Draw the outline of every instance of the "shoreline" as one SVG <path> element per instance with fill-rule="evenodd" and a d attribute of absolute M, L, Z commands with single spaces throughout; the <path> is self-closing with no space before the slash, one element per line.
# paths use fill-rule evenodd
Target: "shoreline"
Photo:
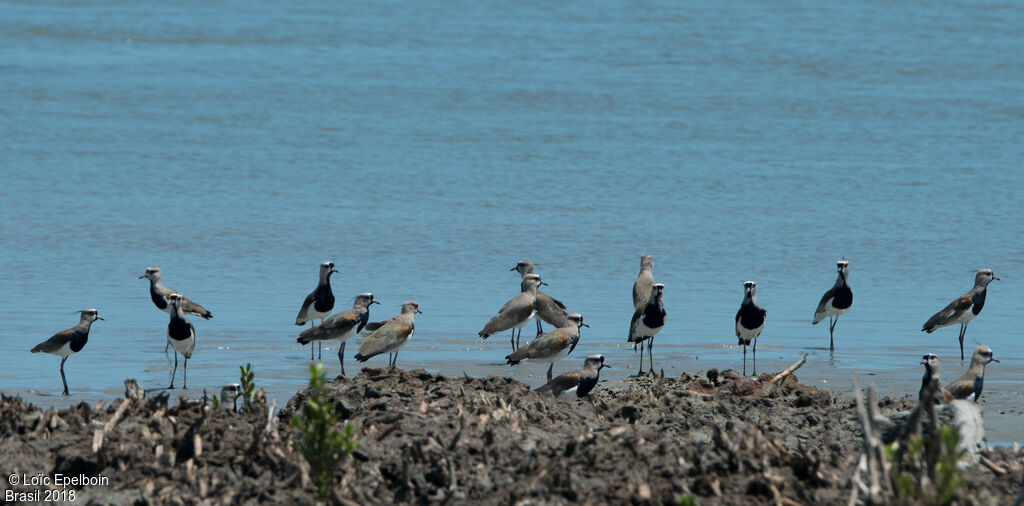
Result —
<path fill-rule="evenodd" d="M 365 369 L 355 377 L 336 379 L 325 386 L 345 421 L 355 424 L 359 446 L 337 470 L 330 501 L 342 504 L 397 502 L 515 503 L 524 500 L 601 503 L 644 502 L 676 503 L 691 494 L 701 503 L 845 503 L 849 495 L 849 477 L 859 453 L 860 431 L 852 403 L 838 400 L 829 392 L 799 383 L 795 373 L 768 387 L 774 373 L 746 379 L 729 370 L 679 378 L 648 376 L 601 382 L 589 398 L 553 397 L 532 392 L 526 384 L 505 377 L 447 377 L 418 370 Z M 284 421 L 309 392 L 301 390 L 269 420 L 265 406 L 249 414 L 214 409 L 190 400 L 171 405 L 166 395 L 135 400 L 117 399 L 104 406 L 79 405 L 60 410 L 36 408 L 13 396 L 0 400 L 0 450 L 5 474 L 107 477 L 110 485 L 76 488 L 77 497 L 112 503 L 186 501 L 237 502 L 247 500 L 310 503 L 316 498 L 306 462 L 291 446 L 298 432 Z M 960 504 L 1010 503 L 1016 498 L 1024 465 L 1024 455 L 1007 446 L 990 449 L 985 456 L 1008 472 L 1001 476 L 980 465 L 969 468 Z M 906 399 L 883 398 L 879 404 L 886 415 L 914 406 Z M 40 487 L 11 487 L 5 482 L 3 492 L 29 492 Z"/>

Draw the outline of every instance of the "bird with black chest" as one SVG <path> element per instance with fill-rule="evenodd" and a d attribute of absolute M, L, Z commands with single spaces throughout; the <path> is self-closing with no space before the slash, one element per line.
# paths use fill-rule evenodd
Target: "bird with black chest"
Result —
<path fill-rule="evenodd" d="M 666 314 L 663 303 L 664 284 L 656 283 L 652 287 L 646 304 L 635 310 L 631 320 L 627 342 L 634 345 L 634 351 L 639 344 L 640 350 L 640 365 L 638 376 L 644 374 L 642 366 L 645 342 L 647 344 L 650 366 L 650 373 L 654 374 L 653 361 L 653 340 L 655 336 L 665 326 Z"/>
<path fill-rule="evenodd" d="M 849 283 L 850 264 L 845 258 L 837 261 L 837 268 L 838 274 L 837 279 L 833 287 L 824 293 L 815 311 L 812 322 L 814 326 L 827 317 L 829 318 L 830 340 L 830 351 L 834 351 L 834 332 L 839 316 L 849 310 L 852 305 L 853 295 Z"/>
<path fill-rule="evenodd" d="M 974 350 L 969 368 L 967 372 L 959 378 L 948 385 L 947 388 L 954 398 L 972 400 L 977 403 L 982 395 L 984 380 L 984 376 L 987 364 L 1000 361 L 994 358 L 993 351 L 987 345 L 979 344 Z"/>
<path fill-rule="evenodd" d="M 335 300 L 330 283 L 330 276 L 337 271 L 333 262 L 325 261 L 319 265 L 319 279 L 317 287 L 305 299 L 299 311 L 295 322 L 296 326 L 303 326 L 308 321 L 312 328 L 314 320 L 319 319 L 323 322 L 333 309 Z M 313 349 L 311 345 L 311 360 L 313 360 Z M 322 358 L 322 348 L 318 356 Z"/>
<path fill-rule="evenodd" d="M 743 346 L 743 376 L 745 374 L 746 347 L 753 343 L 753 374 L 756 375 L 756 341 L 764 327 L 766 316 L 766 310 L 759 305 L 756 296 L 756 281 L 746 281 L 743 283 L 744 289 L 744 298 L 736 315 L 736 335 L 739 345 Z"/>
<path fill-rule="evenodd" d="M 178 292 L 163 285 L 162 280 L 162 271 L 160 266 L 149 266 L 146 270 L 143 275 L 139 276 L 139 280 L 144 278 L 150 281 L 150 293 L 151 299 L 155 307 L 168 314 L 172 313 L 167 298 L 172 293 L 177 293 L 180 297 L 180 304 L 185 314 L 199 316 L 205 319 L 212 319 L 212 314 L 202 306 L 190 300 Z M 165 344 L 165 354 L 170 344 L 170 343 Z"/>
<path fill-rule="evenodd" d="M 367 324 L 369 317 L 369 306 L 373 304 L 380 304 L 369 291 L 357 295 L 354 300 L 352 308 L 335 314 L 323 321 L 321 325 L 302 331 L 296 341 L 303 345 L 315 342 L 340 343 L 338 356 L 341 367 L 341 375 L 345 376 L 343 357 L 346 344 L 351 337 L 359 334 Z"/>
<path fill-rule="evenodd" d="M 537 289 L 536 295 L 535 306 L 536 312 L 533 316 L 537 329 L 537 337 L 543 333 L 541 323 L 542 320 L 557 329 L 568 326 L 566 307 L 564 303 Z M 515 267 L 509 270 L 518 272 L 523 277 L 534 272 L 536 265 L 532 262 L 520 260 Z"/>
<path fill-rule="evenodd" d="M 600 370 L 610 366 L 605 363 L 605 357 L 599 354 L 590 354 L 585 359 L 583 369 L 568 372 L 551 379 L 544 385 L 535 390 L 541 393 L 551 393 L 556 397 L 565 392 L 575 392 L 578 398 L 582 398 L 589 394 L 598 383 Z"/>
<path fill-rule="evenodd" d="M 566 326 L 544 334 L 505 357 L 509 366 L 513 366 L 523 361 L 545 362 L 550 364 L 547 374 L 547 380 L 551 381 L 553 372 L 553 364 L 569 355 L 575 348 L 579 341 L 581 326 L 589 327 L 583 320 L 583 316 L 578 313 L 572 313 L 567 316 L 568 321 Z"/>
<path fill-rule="evenodd" d="M 518 339 L 516 333 L 517 328 L 521 337 L 521 328 L 533 317 L 536 310 L 535 304 L 538 287 L 542 285 L 547 286 L 535 272 L 523 276 L 521 283 L 521 292 L 504 304 L 497 314 L 489 320 L 482 330 L 478 334 L 481 338 L 486 340 L 489 336 L 502 331 L 512 329 L 511 343 L 513 351 L 517 349 Z"/>
<path fill-rule="evenodd" d="M 403 346 L 413 337 L 415 329 L 415 314 L 422 314 L 417 302 L 409 300 L 403 303 L 401 313 L 384 322 L 381 326 L 365 337 L 357 353 L 354 358 L 359 362 L 364 362 L 373 357 L 385 353 L 389 354 L 389 367 L 396 367 L 398 350 Z"/>
<path fill-rule="evenodd" d="M 924 354 L 921 364 L 925 366 L 925 373 L 922 379 L 922 385 L 919 394 L 919 402 L 925 402 L 930 390 L 934 392 L 931 401 L 935 404 L 952 402 L 953 398 L 950 391 L 941 387 L 940 378 L 940 365 L 938 357 L 934 353 Z"/>
<path fill-rule="evenodd" d="M 61 356 L 60 371 L 64 388 L 62 395 L 66 396 L 70 395 L 64 369 L 64 364 L 70 355 L 80 352 L 87 344 L 92 322 L 105 319 L 99 316 L 97 309 L 92 308 L 80 310 L 80 321 L 76 326 L 59 332 L 31 349 L 31 353 L 46 353 Z"/>
<path fill-rule="evenodd" d="M 174 389 L 174 381 L 178 364 L 178 353 L 182 354 L 185 358 L 184 363 L 184 370 L 183 389 L 187 389 L 187 364 L 195 349 L 196 335 L 193 325 L 185 319 L 181 304 L 181 295 L 171 293 L 167 298 L 172 310 L 167 330 L 167 338 L 175 352 L 175 361 L 170 384 L 168 389 Z"/>
<path fill-rule="evenodd" d="M 963 344 L 967 326 L 981 311 L 985 303 L 988 285 L 994 280 L 999 280 L 990 268 L 977 270 L 974 287 L 964 295 L 956 299 L 934 315 L 924 324 L 921 330 L 929 334 L 939 328 L 956 324 L 960 324 L 959 340 L 961 356 L 961 360 L 964 360 Z"/>

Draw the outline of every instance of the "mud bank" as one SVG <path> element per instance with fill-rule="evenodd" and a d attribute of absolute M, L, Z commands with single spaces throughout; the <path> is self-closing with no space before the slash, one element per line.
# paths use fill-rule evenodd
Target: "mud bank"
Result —
<path fill-rule="evenodd" d="M 860 426 L 852 404 L 836 405 L 830 393 L 800 384 L 793 375 L 771 386 L 772 373 L 744 379 L 732 371 L 676 378 L 645 377 L 602 383 L 590 398 L 554 397 L 530 392 L 525 384 L 506 378 L 450 378 L 419 371 L 366 369 L 353 379 L 338 379 L 326 386 L 345 418 L 357 427 L 358 448 L 338 470 L 331 502 L 346 504 L 419 503 L 678 503 L 682 497 L 693 495 L 699 504 L 794 503 L 846 504 L 850 493 L 849 478 L 859 453 Z M 41 411 L 16 398 L 0 399 L 0 464 L 3 474 L 107 477 L 110 484 L 75 487 L 76 502 L 218 504 L 269 502 L 308 503 L 316 499 L 306 463 L 291 447 L 298 434 L 284 421 L 308 393 L 300 392 L 271 419 L 264 407 L 250 414 L 214 409 L 197 402 L 168 403 L 167 397 L 132 400 L 118 399 L 105 406 Z M 956 504 L 1013 504 L 1019 493 L 1024 472 L 1024 457 L 1006 446 L 989 451 L 986 457 L 1005 473 L 979 465 L 965 471 L 967 479 Z M 885 414 L 911 408 L 912 401 L 883 398 L 880 404 Z M 0 488 L 23 492 L 39 488 L 7 481 Z"/>

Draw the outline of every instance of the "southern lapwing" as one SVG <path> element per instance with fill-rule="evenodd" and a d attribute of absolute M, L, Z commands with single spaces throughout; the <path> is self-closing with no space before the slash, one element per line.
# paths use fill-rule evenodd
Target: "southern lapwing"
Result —
<path fill-rule="evenodd" d="M 941 387 L 940 378 L 940 364 L 938 358 L 935 354 L 930 353 L 923 356 L 921 364 L 925 366 L 925 372 L 922 381 L 922 385 L 919 394 L 919 402 L 925 402 L 929 388 L 934 388 L 934 398 L 930 400 L 935 404 L 946 403 L 953 401 L 953 397 L 949 391 Z"/>
<path fill-rule="evenodd" d="M 578 312 L 567 315 L 568 325 L 541 335 L 526 345 L 518 349 L 511 354 L 505 357 L 511 367 L 522 361 L 544 362 L 551 363 L 547 372 L 547 381 L 552 380 L 553 363 L 564 358 L 574 350 L 579 341 L 581 326 L 589 327 L 583 320 L 582 316 Z"/>
<path fill-rule="evenodd" d="M 645 340 L 647 344 L 650 361 L 650 372 L 654 374 L 653 361 L 653 337 L 664 327 L 666 314 L 663 304 L 663 298 L 664 284 L 657 283 L 652 286 L 647 303 L 635 311 L 631 320 L 627 342 L 634 345 L 634 351 L 639 344 L 640 349 L 640 367 L 638 375 L 644 374 L 642 366 Z"/>
<path fill-rule="evenodd" d="M 847 311 L 852 305 L 853 295 L 849 283 L 850 266 L 846 259 L 837 260 L 838 277 L 833 287 L 824 293 L 814 313 L 812 324 L 816 325 L 828 316 L 830 323 L 830 351 L 834 351 L 834 330 L 839 316 Z"/>
<path fill-rule="evenodd" d="M 766 310 L 760 307 L 756 298 L 756 281 L 744 281 L 744 298 L 736 315 L 736 335 L 738 339 L 738 344 L 743 346 L 743 372 L 745 376 L 745 359 L 747 346 L 753 342 L 754 372 L 756 376 L 756 340 L 762 331 L 765 323 Z"/>
<path fill-rule="evenodd" d="M 80 310 L 80 322 L 74 327 L 59 332 L 31 349 L 32 354 L 41 352 L 61 356 L 60 371 L 64 388 L 62 395 L 66 396 L 70 395 L 64 371 L 64 364 L 69 356 L 81 351 L 87 343 L 91 325 L 94 321 L 103 319 L 95 308 Z"/>
<path fill-rule="evenodd" d="M 567 318 L 566 307 L 564 303 L 539 290 L 536 292 L 536 299 L 535 303 L 536 313 L 534 317 L 537 329 L 537 337 L 542 334 L 541 320 L 551 325 L 556 329 L 568 326 L 569 322 Z M 516 271 L 523 277 L 534 272 L 535 264 L 529 261 L 521 260 L 510 271 Z"/>
<path fill-rule="evenodd" d="M 633 296 L 634 310 L 639 310 L 642 306 L 646 305 L 650 297 L 650 293 L 653 286 L 655 284 L 652 271 L 653 269 L 653 260 L 651 255 L 643 255 L 641 258 L 641 268 L 636 281 L 633 286 Z"/>
<path fill-rule="evenodd" d="M 334 307 L 335 299 L 330 284 L 330 275 L 337 272 L 334 262 L 322 262 L 319 268 L 319 280 L 316 289 L 306 297 L 298 313 L 295 324 L 302 327 L 307 321 L 313 327 L 313 320 L 320 319 L 322 324 L 324 318 L 328 316 Z M 311 345 L 311 360 L 313 360 L 313 350 Z"/>
<path fill-rule="evenodd" d="M 202 306 L 190 300 L 174 290 L 168 288 L 162 284 L 162 272 L 160 266 L 151 266 L 146 269 L 143 275 L 139 276 L 139 279 L 147 278 L 150 282 L 150 292 L 151 300 L 157 308 L 170 315 L 171 311 L 167 298 L 172 293 L 178 293 L 181 298 L 181 306 L 184 313 L 201 317 L 205 319 L 212 319 L 212 314 Z M 169 342 L 165 347 L 165 354 L 170 344 Z"/>
<path fill-rule="evenodd" d="M 524 275 L 521 282 L 521 293 L 509 300 L 485 326 L 478 334 L 483 339 L 487 339 L 490 335 L 507 330 L 512 329 L 512 336 L 511 340 L 513 351 L 517 349 L 516 328 L 520 334 L 522 328 L 534 314 L 537 289 L 540 285 L 546 285 L 536 273 Z"/>
<path fill-rule="evenodd" d="M 187 389 L 187 364 L 195 348 L 196 334 L 193 325 L 185 319 L 180 300 L 180 295 L 173 293 L 168 296 L 168 301 L 172 310 L 167 330 L 167 338 L 175 352 L 175 362 L 169 389 L 174 389 L 174 380 L 178 363 L 178 352 L 185 356 L 184 369 L 183 389 Z"/>
<path fill-rule="evenodd" d="M 600 370 L 605 367 L 611 367 L 604 363 L 605 358 L 599 354 L 590 354 L 585 359 L 583 369 L 564 373 L 549 381 L 544 385 L 535 390 L 541 393 L 551 393 L 556 397 L 565 392 L 575 392 L 578 397 L 582 398 L 592 391 L 599 381 Z"/>
<path fill-rule="evenodd" d="M 296 341 L 303 345 L 316 341 L 332 343 L 340 343 L 338 356 L 341 367 L 341 376 L 345 375 L 343 359 L 346 342 L 352 337 L 362 331 L 369 319 L 369 305 L 380 303 L 374 299 L 373 293 L 366 292 L 356 295 L 352 308 L 335 314 L 323 321 L 321 325 L 302 331 Z"/>
<path fill-rule="evenodd" d="M 991 362 L 1000 362 L 994 358 L 992 350 L 987 346 L 979 344 L 973 352 L 971 363 L 967 372 L 962 376 L 948 385 L 947 388 L 951 393 L 954 398 L 972 400 L 978 402 L 982 394 L 986 365 Z"/>
<path fill-rule="evenodd" d="M 961 360 L 964 360 L 963 344 L 966 330 L 968 323 L 980 313 L 984 306 L 986 298 L 987 286 L 993 280 L 999 280 L 993 273 L 991 269 L 981 269 L 976 272 L 975 285 L 969 292 L 953 301 L 943 309 L 931 317 L 923 326 L 921 330 L 925 332 L 930 333 L 939 328 L 959 323 L 961 326 L 959 336 L 959 340 L 961 355 Z"/>
<path fill-rule="evenodd" d="M 407 301 L 403 303 L 401 313 L 393 317 L 368 336 L 364 338 L 363 342 L 354 358 L 360 362 L 364 362 L 373 357 L 384 353 L 393 354 L 393 358 L 389 356 L 389 367 L 394 367 L 397 362 L 398 350 L 414 335 L 414 324 L 415 314 L 422 314 L 416 301 Z"/>

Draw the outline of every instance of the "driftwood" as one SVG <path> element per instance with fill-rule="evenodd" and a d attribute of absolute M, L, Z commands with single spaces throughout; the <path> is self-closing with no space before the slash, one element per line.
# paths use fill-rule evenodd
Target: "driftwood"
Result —
<path fill-rule="evenodd" d="M 801 367 L 806 363 L 806 355 L 782 372 L 777 375 L 771 379 L 768 383 L 768 385 L 772 385 L 778 382 L 795 371 Z"/>
<path fill-rule="evenodd" d="M 122 417 L 129 403 L 132 402 L 130 398 L 124 398 L 121 403 L 110 420 L 106 423 L 102 429 L 98 429 L 94 432 L 94 436 L 92 446 L 92 452 L 97 453 L 102 446 L 103 440 L 106 433 L 113 429 L 113 428 Z"/>
<path fill-rule="evenodd" d="M 866 397 L 862 400 L 861 391 L 858 383 L 855 379 L 854 384 L 857 411 L 862 427 L 864 446 L 856 467 L 851 478 L 852 483 L 851 492 L 848 504 L 852 506 L 859 503 L 870 504 L 881 504 L 886 502 L 885 498 L 891 496 L 890 464 L 885 457 L 884 447 L 880 435 L 880 415 L 876 400 L 873 386 L 868 387 Z"/>

